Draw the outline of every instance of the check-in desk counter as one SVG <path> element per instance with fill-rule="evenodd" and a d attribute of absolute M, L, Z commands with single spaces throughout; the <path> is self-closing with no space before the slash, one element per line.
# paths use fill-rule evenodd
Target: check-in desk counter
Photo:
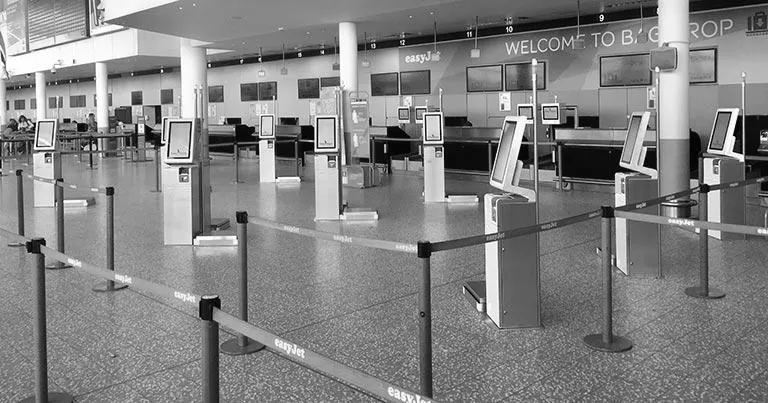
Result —
<path fill-rule="evenodd" d="M 626 129 L 600 129 L 586 128 L 582 129 L 558 128 L 555 132 L 555 140 L 562 145 L 562 162 L 563 176 L 566 181 L 573 182 L 605 184 L 614 184 L 615 173 L 627 171 L 619 166 L 623 146 L 626 136 Z M 656 131 L 647 131 L 644 146 L 649 147 L 645 162 L 645 166 L 656 169 Z"/>
<path fill-rule="evenodd" d="M 219 154 L 234 155 L 234 143 L 251 142 L 258 141 L 254 136 L 255 129 L 246 125 L 241 124 L 233 125 L 216 125 L 208 125 L 209 145 L 210 154 Z M 216 144 L 222 144 L 219 146 Z"/>
<path fill-rule="evenodd" d="M 396 159 L 406 155 L 412 154 L 412 150 L 417 148 L 413 144 L 420 143 L 420 139 L 410 137 L 400 126 L 371 126 L 369 131 L 372 142 L 371 146 L 373 154 L 375 157 L 375 162 L 381 164 L 390 164 L 392 158 Z"/>
<path fill-rule="evenodd" d="M 445 127 L 445 166 L 446 170 L 476 173 L 486 173 L 490 171 L 498 148 L 498 143 L 501 133 L 501 128 L 451 127 Z M 521 150 L 521 157 L 523 161 L 527 160 L 527 147 L 523 146 Z"/>

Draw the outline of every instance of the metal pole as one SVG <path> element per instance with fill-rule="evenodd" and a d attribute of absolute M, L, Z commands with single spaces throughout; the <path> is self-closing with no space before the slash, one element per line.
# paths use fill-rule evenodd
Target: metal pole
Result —
<path fill-rule="evenodd" d="M 420 281 L 421 285 L 419 292 L 419 359 L 420 381 L 420 393 L 424 396 L 429 397 L 433 397 L 432 345 L 432 321 L 431 298 L 431 273 L 430 260 L 432 252 L 430 242 L 418 242 L 418 256 L 422 264 Z"/>
<path fill-rule="evenodd" d="M 238 259 L 240 270 L 240 287 L 239 291 L 240 295 L 239 307 L 240 311 L 240 319 L 245 322 L 248 322 L 248 260 L 247 237 L 248 213 L 244 211 L 236 212 L 237 229 L 238 251 Z M 221 352 L 230 355 L 244 355 L 253 353 L 265 349 L 264 345 L 249 339 L 243 335 L 238 335 L 236 338 L 228 340 L 221 345 Z"/>
<path fill-rule="evenodd" d="M 25 237 L 25 223 L 24 200 L 23 181 L 22 170 L 16 170 L 17 192 L 17 213 L 18 235 Z M 27 245 L 22 242 L 17 242 L 15 243 L 9 243 L 8 246 L 11 247 L 23 247 Z"/>
<path fill-rule="evenodd" d="M 201 321 L 202 337 L 202 357 L 201 361 L 202 371 L 202 401 L 206 403 L 215 403 L 219 402 L 219 324 L 213 320 L 213 311 L 221 307 L 221 302 L 219 296 L 202 296 L 199 305 L 199 313 Z"/>
<path fill-rule="evenodd" d="M 236 142 L 234 145 L 234 179 L 233 183 L 237 184 L 238 183 L 242 183 L 240 180 L 239 175 L 240 177 L 239 170 L 239 146 Z"/>
<path fill-rule="evenodd" d="M 537 71 L 538 61 L 534 58 L 531 64 L 532 71 L 533 115 L 532 119 L 533 129 L 532 127 L 533 135 L 534 163 L 533 167 L 534 191 L 536 196 L 535 211 L 535 217 L 537 224 L 539 221 L 539 207 L 538 203 L 539 195 L 539 164 L 538 141 L 538 121 L 537 117 L 538 113 L 538 101 L 537 78 Z"/>
<path fill-rule="evenodd" d="M 489 140 L 487 143 L 487 150 L 488 166 L 488 170 L 489 174 L 492 171 L 493 167 L 493 156 L 492 141 Z"/>
<path fill-rule="evenodd" d="M 376 145 L 375 147 L 376 138 L 372 136 L 370 138 L 371 151 L 370 149 L 371 160 L 373 167 L 374 171 L 377 171 L 376 152 Z"/>
<path fill-rule="evenodd" d="M 106 191 L 106 264 L 107 270 L 114 272 L 115 265 L 114 252 L 114 187 L 107 187 Z M 112 280 L 108 280 L 104 283 L 94 286 L 92 290 L 96 292 L 108 292 L 121 290 L 129 287 L 125 284 L 117 284 Z"/>
<path fill-rule="evenodd" d="M 717 299 L 725 297 L 725 293 L 718 289 L 709 287 L 709 251 L 708 247 L 709 237 L 708 229 L 702 228 L 699 231 L 700 272 L 700 285 L 697 287 L 690 287 L 685 290 L 685 294 L 693 298 L 708 299 Z M 708 221 L 708 195 L 710 191 L 710 187 L 708 184 L 700 183 L 699 210 L 699 221 Z M 700 170 L 703 165 L 703 157 L 700 160 Z M 700 177 L 703 177 L 703 171 Z"/>
<path fill-rule="evenodd" d="M 632 342 L 625 338 L 613 334 L 613 323 L 612 282 L 613 268 L 611 263 L 612 251 L 612 229 L 614 222 L 614 209 L 611 207 L 602 207 L 602 252 L 601 256 L 602 260 L 604 297 L 603 306 L 603 326 L 602 333 L 590 335 L 584 338 L 584 343 L 589 347 L 595 350 L 605 352 L 621 352 L 626 351 L 632 348 Z"/>
<path fill-rule="evenodd" d="M 162 192 L 161 187 L 161 180 L 162 182 L 161 175 L 161 149 L 160 145 L 155 145 L 155 156 L 156 180 L 155 182 L 156 184 L 154 192 L 158 193 Z"/>
<path fill-rule="evenodd" d="M 56 250 L 61 253 L 65 253 L 65 246 L 64 209 L 64 186 L 62 178 L 57 178 L 54 188 L 56 219 L 56 230 L 57 246 Z M 45 267 L 48 269 L 53 270 L 71 268 L 71 265 L 61 262 L 56 262 Z"/>
<path fill-rule="evenodd" d="M 564 176 L 563 169 L 563 152 L 562 154 L 563 148 L 562 143 L 556 142 L 557 161 L 558 179 L 558 185 L 561 192 L 565 191 L 563 176 Z"/>
<path fill-rule="evenodd" d="M 43 238 L 34 238 L 26 244 L 27 252 L 34 255 L 33 281 L 34 295 L 34 310 L 33 333 L 36 346 L 35 395 L 22 400 L 22 402 L 71 402 L 75 399 L 67 393 L 48 393 L 47 332 L 46 296 L 45 273 L 45 257 L 42 253 L 41 247 L 46 244 Z"/>
<path fill-rule="evenodd" d="M 746 158 L 746 137 L 747 135 L 746 128 L 747 108 L 746 110 L 747 98 L 747 73 L 743 71 L 741 76 L 742 80 L 741 83 L 742 95 L 741 99 L 742 113 L 742 155 Z M 745 165 L 745 178 L 746 176 L 746 163 Z"/>
<path fill-rule="evenodd" d="M 294 147 L 296 167 L 296 176 L 299 177 L 301 176 L 300 170 L 301 166 L 301 160 L 299 144 L 299 136 L 298 134 L 295 140 Z"/>
<path fill-rule="evenodd" d="M 89 169 L 94 169 L 93 162 L 93 137 L 92 135 L 93 134 L 89 135 Z"/>

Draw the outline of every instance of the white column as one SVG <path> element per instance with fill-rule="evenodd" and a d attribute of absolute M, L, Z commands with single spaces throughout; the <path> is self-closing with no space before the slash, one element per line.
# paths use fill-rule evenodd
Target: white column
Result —
<path fill-rule="evenodd" d="M 96 119 L 99 133 L 104 134 L 109 133 L 108 77 L 108 73 L 106 63 L 102 62 L 96 62 L 95 65 L 96 102 Z M 108 150 L 108 139 L 99 139 L 98 141 L 100 150 Z M 100 154 L 101 157 L 105 156 L 104 154 Z"/>
<path fill-rule="evenodd" d="M 351 139 L 350 129 L 351 125 L 351 111 L 349 108 L 349 94 L 358 90 L 358 63 L 357 32 L 355 23 L 347 22 L 341 22 L 339 25 L 339 47 L 340 79 L 342 91 L 343 126 L 344 130 L 342 144 L 342 163 L 346 165 L 351 159 L 351 148 L 346 145 Z"/>
<path fill-rule="evenodd" d="M 678 68 L 672 72 L 661 72 L 660 77 L 659 110 L 660 141 L 659 148 L 660 164 L 659 171 L 660 191 L 663 195 L 677 192 L 689 188 L 690 169 L 689 162 L 690 153 L 689 148 L 689 35 L 689 2 L 678 0 L 659 0 L 659 46 L 666 44 L 677 49 L 678 55 Z"/>
<path fill-rule="evenodd" d="M 48 107 L 46 95 L 46 79 L 45 72 L 36 72 L 35 75 L 36 108 L 36 118 L 39 122 L 39 120 L 47 118 L 47 107 Z"/>
<path fill-rule="evenodd" d="M 3 79 L 0 79 L 0 129 L 4 129 L 8 122 L 7 110 L 6 109 L 7 93 L 6 89 L 7 81 Z"/>

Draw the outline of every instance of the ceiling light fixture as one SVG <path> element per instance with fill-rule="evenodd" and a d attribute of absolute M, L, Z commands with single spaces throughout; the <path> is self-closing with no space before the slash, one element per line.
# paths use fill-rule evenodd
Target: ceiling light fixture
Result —
<path fill-rule="evenodd" d="M 340 64 L 338 60 L 337 44 L 338 38 L 334 36 L 334 61 L 332 65 L 332 70 L 337 71 L 341 70 L 340 69 Z"/>
<path fill-rule="evenodd" d="M 479 22 L 479 16 L 476 16 L 475 31 L 474 37 L 475 37 L 474 45 L 473 49 L 471 49 L 470 53 L 470 57 L 474 59 L 480 58 L 481 53 L 479 47 L 478 49 L 478 44 Z"/>
<path fill-rule="evenodd" d="M 361 65 L 365 68 L 370 68 L 371 64 L 369 60 L 368 59 L 368 46 L 367 32 L 364 32 L 364 55 Z"/>
<path fill-rule="evenodd" d="M 640 3 L 640 28 L 638 32 L 637 41 L 638 44 L 644 44 L 648 42 L 649 40 L 648 34 L 649 33 L 645 32 L 644 25 L 644 13 L 642 1 Z"/>
<path fill-rule="evenodd" d="M 585 39 L 581 38 L 580 27 L 580 0 L 577 0 L 577 33 L 576 38 L 573 43 L 573 50 L 582 50 L 586 48 L 586 44 Z"/>
<path fill-rule="evenodd" d="M 266 76 L 266 72 L 263 68 L 262 48 L 263 47 L 259 47 L 259 55 L 258 60 L 260 64 L 260 69 L 257 73 L 258 76 L 260 77 L 264 77 Z"/>

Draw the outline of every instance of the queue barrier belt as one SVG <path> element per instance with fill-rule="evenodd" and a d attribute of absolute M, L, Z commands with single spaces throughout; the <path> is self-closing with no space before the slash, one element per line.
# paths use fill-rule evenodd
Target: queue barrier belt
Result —
<path fill-rule="evenodd" d="M 689 219 L 673 218 L 645 214 L 630 212 L 622 212 L 616 211 L 616 217 L 634 221 L 673 226 L 684 228 L 715 230 L 724 232 L 748 235 L 768 236 L 768 228 L 733 224 L 708 222 Z"/>
<path fill-rule="evenodd" d="M 88 191 L 92 193 L 106 194 L 106 188 L 90 187 L 79 185 L 69 183 L 61 181 L 61 182 L 46 178 L 36 176 L 32 175 L 26 175 L 30 180 L 37 181 L 55 185 L 60 186 L 63 188 L 66 187 L 75 190 L 81 190 Z"/>
<path fill-rule="evenodd" d="M 768 177 L 761 177 L 757 178 L 754 178 L 742 181 L 738 181 L 716 185 L 712 185 L 710 188 L 710 191 L 716 191 L 725 189 L 742 187 L 747 186 L 752 184 L 761 183 L 768 181 Z"/>
<path fill-rule="evenodd" d="M 659 205 L 665 202 L 667 202 L 682 198 L 683 197 L 689 196 L 699 192 L 701 188 L 698 187 L 664 196 L 657 198 L 644 201 L 639 203 L 635 203 L 628 205 L 617 207 L 615 209 L 616 212 L 622 211 L 625 212 L 643 209 L 649 207 Z"/>
<path fill-rule="evenodd" d="M 310 369 L 318 371 L 339 379 L 362 390 L 370 393 L 386 401 L 399 402 L 430 403 L 434 400 L 388 383 L 355 369 L 294 344 L 264 330 L 256 327 L 229 314 L 218 309 L 213 309 L 213 320 L 221 325 L 264 345 L 267 349 Z"/>
<path fill-rule="evenodd" d="M 248 220 L 250 224 L 273 229 L 280 231 L 287 232 L 303 236 L 327 240 L 340 243 L 367 247 L 384 250 L 413 254 L 417 254 L 417 245 L 414 244 L 364 238 L 325 232 L 292 226 L 279 223 L 255 217 L 249 216 Z"/>
<path fill-rule="evenodd" d="M 451 240 L 432 243 L 431 248 L 432 252 L 446 251 L 480 245 L 498 241 L 532 234 L 544 232 L 560 228 L 591 220 L 601 216 L 603 210 L 595 210 L 586 213 L 553 221 L 491 234 L 486 234 Z"/>
<path fill-rule="evenodd" d="M 103 269 L 79 260 L 59 252 L 46 246 L 41 246 L 41 251 L 45 256 L 57 261 L 68 264 L 75 268 L 79 269 L 94 276 L 107 280 L 115 281 L 116 283 L 129 285 L 132 289 L 149 293 L 156 296 L 174 300 L 179 300 L 196 308 L 199 306 L 200 296 L 176 290 L 164 285 L 155 283 L 139 278 L 122 274 L 116 272 Z M 21 243 L 29 241 L 29 239 L 1 228 L 0 233 L 12 239 Z"/>

